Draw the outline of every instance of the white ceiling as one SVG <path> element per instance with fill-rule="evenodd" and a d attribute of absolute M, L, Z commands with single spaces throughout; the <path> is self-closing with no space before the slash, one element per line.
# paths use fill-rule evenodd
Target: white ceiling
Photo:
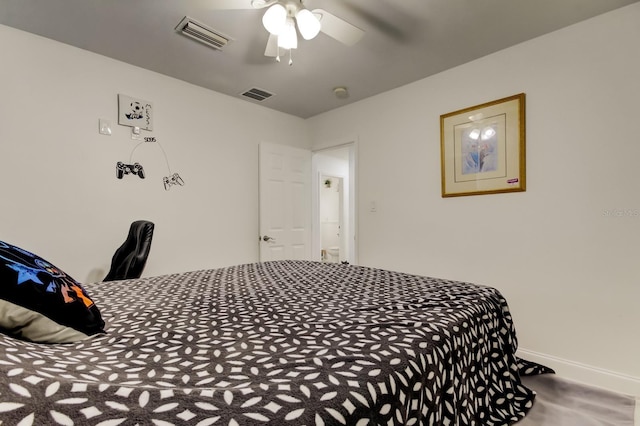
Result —
<path fill-rule="evenodd" d="M 300 40 L 298 49 L 293 51 L 294 64 L 290 67 L 285 59 L 279 63 L 263 54 L 268 34 L 261 25 L 262 10 L 224 10 L 230 0 L 0 0 L 0 23 L 43 36 L 242 99 L 240 94 L 253 86 L 275 94 L 261 103 L 265 107 L 306 118 L 412 82 L 541 35 L 640 0 L 307 0 L 303 3 L 310 9 L 322 8 L 364 30 L 366 34 L 356 45 L 349 47 L 322 33 L 311 41 Z M 174 29 L 184 16 L 188 16 L 234 39 L 221 51 L 217 51 L 177 33 Z M 334 96 L 333 87 L 347 86 L 350 97 L 342 100 Z"/>

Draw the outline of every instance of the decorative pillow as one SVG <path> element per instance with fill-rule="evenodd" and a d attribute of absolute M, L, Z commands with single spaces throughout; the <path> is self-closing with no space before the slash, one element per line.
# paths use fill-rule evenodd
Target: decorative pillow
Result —
<path fill-rule="evenodd" d="M 78 282 L 45 260 L 25 250 L 0 241 L 0 330 L 8 334 L 36 342 L 49 343 L 66 343 L 81 340 L 98 333 L 104 333 L 104 322 L 96 305 Z"/>

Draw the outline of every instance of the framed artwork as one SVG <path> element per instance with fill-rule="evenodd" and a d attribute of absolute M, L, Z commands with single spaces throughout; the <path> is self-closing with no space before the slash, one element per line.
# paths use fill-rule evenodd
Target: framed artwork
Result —
<path fill-rule="evenodd" d="M 448 197 L 526 191 L 525 156 L 525 93 L 516 95 L 441 115 L 440 119 L 441 135 L 441 163 L 442 197 Z"/>
<path fill-rule="evenodd" d="M 119 115 L 118 123 L 121 125 L 133 127 L 138 127 L 141 129 L 150 131 L 153 130 L 153 107 L 150 102 L 140 99 L 133 98 L 129 96 L 121 94 L 118 94 L 118 105 Z"/>

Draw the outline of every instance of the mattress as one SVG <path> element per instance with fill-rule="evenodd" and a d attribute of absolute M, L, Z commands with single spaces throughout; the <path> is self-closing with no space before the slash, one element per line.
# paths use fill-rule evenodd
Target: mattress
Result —
<path fill-rule="evenodd" d="M 536 394 L 521 384 L 516 356 L 517 341 L 510 311 L 504 297 L 495 288 L 358 266 L 304 261 L 272 261 L 131 280 L 84 285 L 105 318 L 107 334 L 70 344 L 35 344 L 0 334 L 0 419 L 3 425 L 260 425 L 508 425 L 522 418 L 531 406 Z"/>

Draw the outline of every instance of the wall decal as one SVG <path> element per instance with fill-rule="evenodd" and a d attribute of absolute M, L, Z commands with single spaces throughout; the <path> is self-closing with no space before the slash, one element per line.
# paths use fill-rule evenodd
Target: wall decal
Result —
<path fill-rule="evenodd" d="M 129 96 L 118 93 L 119 121 L 117 122 L 121 125 L 133 127 L 138 127 L 141 129 L 149 131 L 153 130 L 153 107 L 151 102 L 145 100 L 133 98 Z"/>
<path fill-rule="evenodd" d="M 116 176 L 118 179 L 122 179 L 124 175 L 130 175 L 128 174 L 136 175 L 144 180 L 145 176 L 144 170 L 141 164 L 137 163 L 131 164 L 125 164 L 119 161 L 116 165 Z"/>
<path fill-rule="evenodd" d="M 144 137 L 144 141 L 137 144 L 131 151 L 128 164 L 121 161 L 116 163 L 116 178 L 121 179 L 126 175 L 135 175 L 144 180 L 147 174 L 141 164 L 133 161 L 134 154 L 139 147 L 146 145 L 155 145 L 159 148 L 163 154 L 168 173 L 168 175 L 163 177 L 163 183 L 165 190 L 169 191 L 172 186 L 184 186 L 185 183 L 182 177 L 177 173 L 172 172 L 166 152 L 159 142 L 157 137 Z"/>

